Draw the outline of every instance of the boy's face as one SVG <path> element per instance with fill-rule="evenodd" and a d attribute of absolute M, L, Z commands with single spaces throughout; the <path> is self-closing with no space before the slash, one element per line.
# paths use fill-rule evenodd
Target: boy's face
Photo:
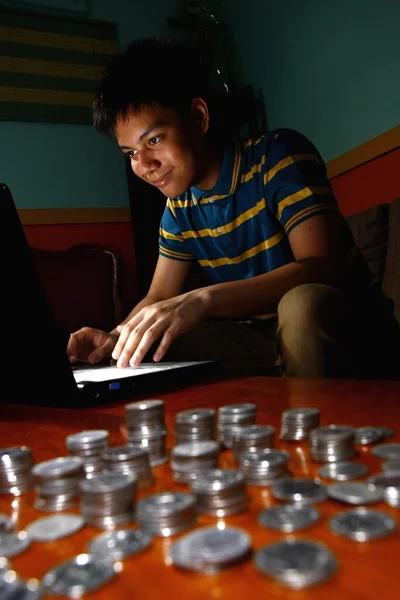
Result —
<path fill-rule="evenodd" d="M 145 181 L 159 188 L 164 195 L 172 198 L 183 194 L 195 183 L 201 168 L 199 161 L 203 135 L 190 117 L 186 123 L 173 109 L 164 108 L 158 105 L 143 108 L 140 112 L 131 112 L 126 119 L 119 116 L 114 130 L 119 146 L 130 161 L 133 172 Z"/>

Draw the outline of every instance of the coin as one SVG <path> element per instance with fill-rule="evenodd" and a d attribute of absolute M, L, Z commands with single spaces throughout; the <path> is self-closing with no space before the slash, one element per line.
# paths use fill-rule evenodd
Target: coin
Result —
<path fill-rule="evenodd" d="M 0 535 L 13 531 L 14 527 L 14 525 L 10 517 L 2 513 L 0 513 Z"/>
<path fill-rule="evenodd" d="M 320 543 L 297 539 L 287 539 L 264 547 L 257 551 L 254 558 L 254 564 L 258 571 L 275 579 L 292 589 L 301 589 L 312 586 L 325 580 L 337 570 L 337 560 L 326 546 Z"/>
<path fill-rule="evenodd" d="M 284 479 L 273 484 L 271 488 L 272 494 L 275 498 L 292 502 L 298 502 L 308 504 L 325 500 L 327 497 L 327 490 L 325 485 L 310 478 L 300 478 L 296 479 Z"/>
<path fill-rule="evenodd" d="M 382 440 L 384 437 L 382 429 L 372 426 L 367 426 L 363 427 L 356 428 L 355 433 L 355 443 L 363 445 L 372 444 Z"/>
<path fill-rule="evenodd" d="M 110 561 L 105 561 L 87 554 L 81 554 L 63 563 L 46 573 L 42 580 L 43 587 L 46 593 L 67 596 L 74 598 L 78 598 L 84 594 L 100 587 L 110 580 L 115 576 L 116 572 L 114 564 Z"/>
<path fill-rule="evenodd" d="M 363 476 L 368 472 L 367 466 L 361 463 L 357 463 L 348 461 L 341 461 L 339 462 L 329 463 L 321 466 L 318 472 L 319 476 L 322 478 L 332 479 L 340 481 L 345 481 Z"/>
<path fill-rule="evenodd" d="M 181 568 L 202 572 L 208 574 L 212 574 L 220 570 L 234 565 L 248 557 L 251 550 L 251 540 L 248 534 L 240 529 L 226 526 L 223 530 L 213 526 L 201 528 L 182 537 L 173 544 L 171 548 L 171 557 L 173 564 Z"/>
<path fill-rule="evenodd" d="M 79 530 L 83 527 L 85 522 L 82 516 L 73 514 L 60 514 L 39 519 L 29 524 L 26 529 L 29 539 L 37 541 L 53 541 L 71 535 Z"/>
<path fill-rule="evenodd" d="M 385 427 L 379 427 L 380 431 L 381 431 L 382 435 L 385 439 L 391 437 L 392 437 L 397 433 L 393 429 Z"/>
<path fill-rule="evenodd" d="M 393 472 L 400 471 L 400 459 L 392 459 L 394 460 L 389 460 L 384 462 L 381 466 L 383 471 L 391 471 Z"/>
<path fill-rule="evenodd" d="M 376 456 L 390 460 L 395 460 L 400 459 L 400 443 L 388 443 L 386 444 L 380 444 L 372 449 L 372 453 Z"/>
<path fill-rule="evenodd" d="M 149 547 L 152 541 L 152 537 L 147 533 L 139 529 L 130 529 L 102 533 L 93 539 L 88 545 L 89 554 L 102 557 L 109 558 L 114 561 L 118 561 L 128 556 L 139 553 Z"/>
<path fill-rule="evenodd" d="M 342 483 L 333 484 L 328 487 L 328 493 L 330 498 L 351 504 L 372 504 L 381 501 L 383 497 L 383 490 L 362 482 L 344 482 Z"/>
<path fill-rule="evenodd" d="M 21 553 L 25 550 L 30 546 L 31 541 L 28 536 L 26 531 L 21 531 L 17 532 L 7 533 L 0 536 L 0 556 L 8 558 L 15 556 Z"/>
<path fill-rule="evenodd" d="M 25 581 L 18 577 L 14 571 L 10 571 L 5 576 L 0 579 L 0 598 L 3 600 L 39 600 L 42 596 L 39 581 L 32 579 Z"/>
<path fill-rule="evenodd" d="M 265 510 L 259 514 L 258 519 L 259 524 L 265 527 L 284 532 L 289 533 L 307 528 L 317 522 L 320 518 L 320 514 L 318 510 L 310 506 L 299 504 L 288 504 L 284 505 L 276 506 Z"/>
<path fill-rule="evenodd" d="M 7 558 L 0 556 L 0 576 L 1 576 L 6 572 L 11 569 L 11 565 Z"/>
<path fill-rule="evenodd" d="M 329 521 L 329 526 L 332 531 L 340 536 L 360 542 L 364 542 L 386 536 L 395 531 L 397 527 L 396 521 L 394 518 L 383 512 L 373 510 L 363 507 L 354 509 L 337 514 Z"/>
<path fill-rule="evenodd" d="M 390 505 L 394 507 L 400 507 L 400 472 L 386 471 L 387 472 L 380 473 L 368 479 L 368 483 L 382 490 L 383 494 L 383 499 Z"/>

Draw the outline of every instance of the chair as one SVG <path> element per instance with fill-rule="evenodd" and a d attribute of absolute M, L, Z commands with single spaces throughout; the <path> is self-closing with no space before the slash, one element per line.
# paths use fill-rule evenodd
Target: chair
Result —
<path fill-rule="evenodd" d="M 85 326 L 89 326 L 109 331 L 122 321 L 122 303 L 120 297 L 120 254 L 115 248 L 107 246 L 87 244 L 79 244 L 64 250 L 51 250 L 35 248 L 31 248 L 43 285 L 57 325 L 69 333 L 73 332 Z"/>

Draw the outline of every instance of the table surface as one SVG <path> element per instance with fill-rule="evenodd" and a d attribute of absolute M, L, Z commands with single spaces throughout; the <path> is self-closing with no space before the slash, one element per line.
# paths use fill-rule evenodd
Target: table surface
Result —
<path fill-rule="evenodd" d="M 296 533 L 294 537 L 324 542 L 336 556 L 340 568 L 328 581 L 302 591 L 289 590 L 256 571 L 251 557 L 241 564 L 214 575 L 205 575 L 179 570 L 170 563 L 169 550 L 175 538 L 155 538 L 150 548 L 142 553 L 124 559 L 122 571 L 110 582 L 87 596 L 98 599 L 112 599 L 133 598 L 167 600 L 173 598 L 227 600 L 268 597 L 281 599 L 310 598 L 329 600 L 372 600 L 397 597 L 400 580 L 399 558 L 400 544 L 399 531 L 383 539 L 360 543 L 337 537 L 328 527 L 329 518 L 340 511 L 347 510 L 352 506 L 327 500 L 316 505 L 322 515 L 320 521 L 312 527 Z M 168 433 L 167 444 L 168 452 L 175 443 L 174 430 L 174 414 L 187 408 L 214 407 L 241 402 L 254 402 L 257 406 L 256 424 L 272 424 L 276 429 L 276 447 L 286 448 L 291 454 L 291 469 L 296 476 L 315 476 L 320 465 L 310 460 L 307 443 L 281 443 L 279 438 L 282 410 L 313 405 L 321 410 L 321 424 L 347 424 L 355 427 L 373 425 L 393 428 L 397 435 L 389 441 L 400 441 L 400 382 L 307 380 L 303 379 L 251 377 L 242 379 L 210 383 L 156 396 L 164 400 Z M 125 404 L 140 398 L 133 398 L 120 404 L 87 409 L 61 409 L 0 405 L 1 447 L 28 445 L 32 450 L 36 462 L 67 455 L 65 441 L 66 435 L 86 429 L 108 429 L 110 436 L 110 446 L 125 443 Z M 24 578 L 40 578 L 59 563 L 87 551 L 87 543 L 102 531 L 86 525 L 82 530 L 69 537 L 51 543 L 35 542 L 23 553 L 10 559 L 13 569 Z M 225 524 L 245 529 L 251 535 L 253 552 L 266 545 L 286 538 L 285 534 L 262 528 L 257 521 L 258 514 L 266 508 L 276 504 L 268 487 L 249 487 L 250 507 L 246 512 L 224 519 Z M 34 491 L 15 498 L 8 495 L 0 496 L 0 512 L 13 516 L 18 529 L 23 529 L 33 520 L 52 514 L 36 511 L 33 507 Z M 169 463 L 152 469 L 156 479 L 153 486 L 139 491 L 138 498 L 166 490 L 190 491 L 188 486 L 174 484 Z M 370 475 L 380 471 L 381 460 L 372 455 L 370 446 L 359 447 L 356 460 L 367 463 Z M 370 507 L 391 514 L 400 524 L 400 511 L 381 502 Z M 220 456 L 220 467 L 235 467 L 231 451 L 223 450 Z M 219 519 L 199 515 L 197 526 L 215 524 Z M 80 512 L 78 507 L 70 512 Z"/>

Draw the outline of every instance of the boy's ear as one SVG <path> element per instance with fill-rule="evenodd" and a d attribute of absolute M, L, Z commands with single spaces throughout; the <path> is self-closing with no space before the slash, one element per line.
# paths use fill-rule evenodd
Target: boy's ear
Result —
<path fill-rule="evenodd" d="M 206 102 L 201 98 L 195 98 L 192 100 L 191 113 L 191 119 L 196 129 L 201 133 L 206 134 L 209 129 L 210 125 L 210 117 L 208 107 Z"/>

